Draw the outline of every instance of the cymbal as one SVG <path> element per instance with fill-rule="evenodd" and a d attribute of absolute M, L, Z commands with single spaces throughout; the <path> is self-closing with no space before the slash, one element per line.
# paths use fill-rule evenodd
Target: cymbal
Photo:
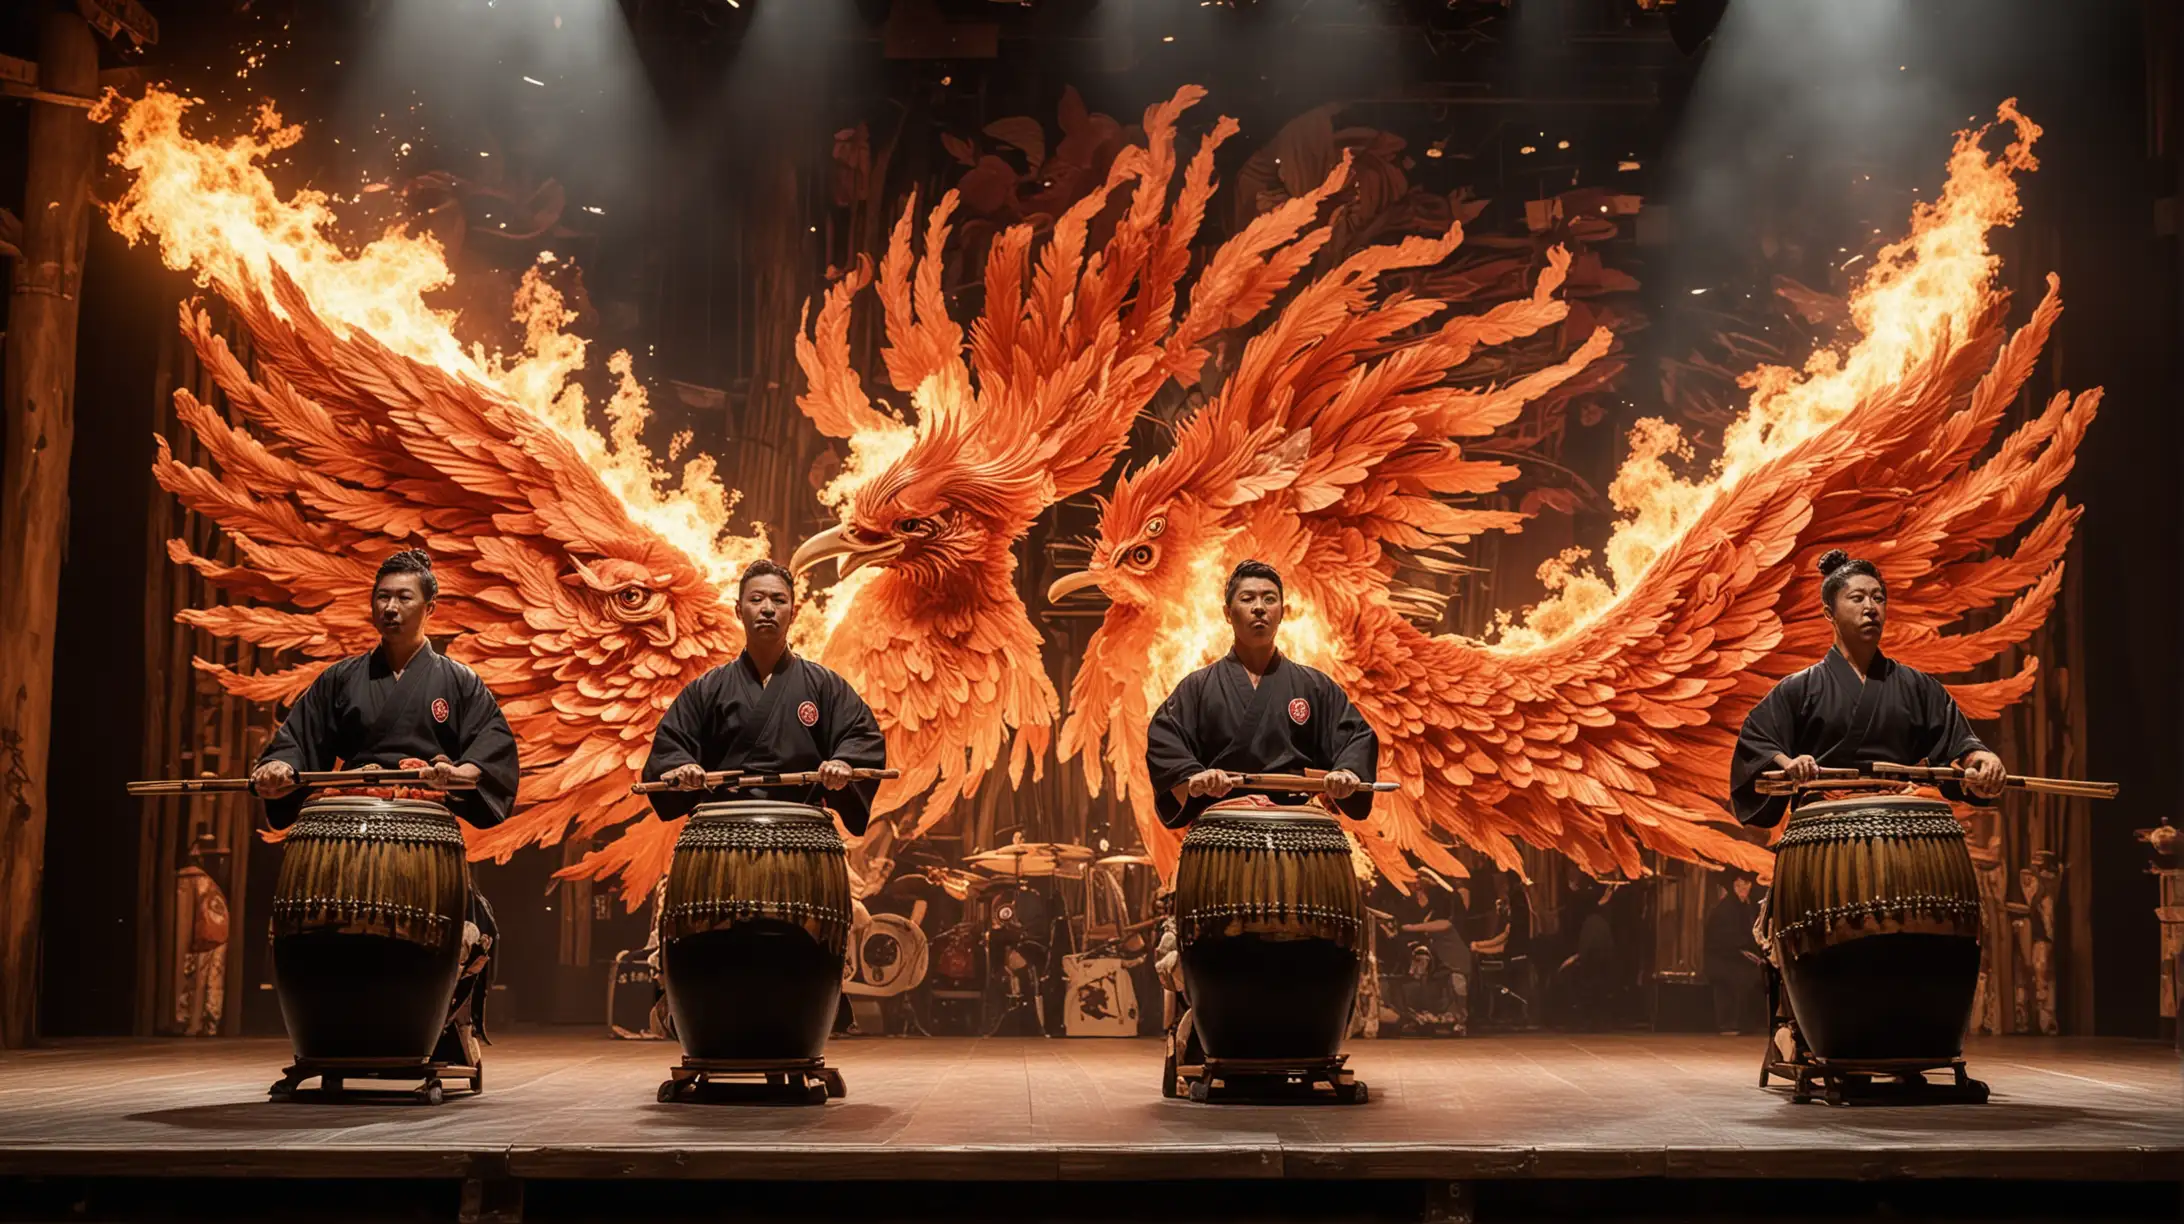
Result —
<path fill-rule="evenodd" d="M 1125 853 L 1108 855 L 1097 860 L 1097 864 L 1103 866 L 1138 865 L 1152 866 L 1154 862 L 1148 855 Z"/>
<path fill-rule="evenodd" d="M 1020 843 L 970 856 L 964 860 L 968 865 L 990 872 L 1013 876 L 1048 876 L 1056 874 L 1062 864 L 1043 846 Z"/>

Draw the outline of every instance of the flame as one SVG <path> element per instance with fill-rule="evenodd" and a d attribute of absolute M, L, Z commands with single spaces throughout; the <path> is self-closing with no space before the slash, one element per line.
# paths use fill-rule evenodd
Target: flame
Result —
<path fill-rule="evenodd" d="M 1233 638 L 1222 603 L 1214 598 L 1159 601 L 1147 606 L 1145 614 L 1155 618 L 1146 668 L 1141 683 L 1147 710 L 1157 707 L 1186 675 L 1226 654 Z M 1328 622 L 1306 594 L 1292 583 L 1284 589 L 1284 612 L 1278 632 L 1278 647 L 1287 658 L 1326 671 L 1335 669 L 1340 645 Z M 1216 544 L 1200 550 L 1188 564 L 1189 577 L 1181 589 L 1196 592 L 1221 592 L 1232 566 L 1243 557 L 1240 552 L 1231 557 L 1222 545 Z"/>
<path fill-rule="evenodd" d="M 268 292 L 275 266 L 299 286 L 320 318 L 338 331 L 365 332 L 392 351 L 505 395 L 568 441 L 638 522 L 680 549 L 726 591 L 747 563 L 767 553 L 764 533 L 738 537 L 730 526 L 737 495 L 720 484 L 712 457 L 702 455 L 683 463 L 678 477 L 659 465 L 640 438 L 650 410 L 626 352 L 609 359 L 619 386 L 604 411 L 610 430 L 604 437 L 588 422 L 586 397 L 573 378 L 585 365 L 587 342 L 567 332 L 566 304 L 534 266 L 524 278 L 513 307 L 527 334 L 523 352 L 509 357 L 463 346 L 454 333 L 455 314 L 427 306 L 424 296 L 454 280 L 441 247 L 428 236 L 391 231 L 351 253 L 332 237 L 339 220 L 326 193 L 305 189 L 283 198 L 262 169 L 265 161 L 301 140 L 301 126 L 285 125 L 271 102 L 260 105 L 250 131 L 223 143 L 193 138 L 182 131 L 184 116 L 198 101 L 155 87 L 133 104 L 110 94 L 93 116 L 117 126 L 120 143 L 112 159 L 134 176 L 126 193 L 107 210 L 110 223 L 128 242 L 156 241 L 163 263 L 231 293 Z"/>
<path fill-rule="evenodd" d="M 1986 307 L 1999 261 L 1986 244 L 1988 230 L 2013 223 L 2020 209 L 2013 173 L 2038 168 L 2030 149 L 2041 132 L 2009 99 L 1999 106 L 1996 123 L 1958 132 L 1942 197 L 1914 208 L 1909 236 L 1883 248 L 1849 300 L 1849 314 L 1860 336 L 1846 351 L 1816 350 L 1801 371 L 1762 365 L 1739 380 L 1754 393 L 1744 413 L 1724 433 L 1722 458 L 1703 479 L 1687 480 L 1676 474 L 1667 460 L 1690 457 L 1690 445 L 1675 426 L 1653 418 L 1639 422 L 1632 432 L 1632 451 L 1610 488 L 1610 498 L 1623 514 L 1606 547 L 1607 575 L 1578 567 L 1587 554 L 1575 549 L 1541 568 L 1552 594 L 1517 621 L 1503 615 L 1497 645 L 1508 650 L 1536 649 L 1579 629 L 1610 607 L 1725 489 L 1847 415 L 1862 399 L 1904 378 L 1916 360 Z M 2016 138 L 1997 156 L 1988 155 L 1981 143 L 1997 124 L 2009 124 Z"/>

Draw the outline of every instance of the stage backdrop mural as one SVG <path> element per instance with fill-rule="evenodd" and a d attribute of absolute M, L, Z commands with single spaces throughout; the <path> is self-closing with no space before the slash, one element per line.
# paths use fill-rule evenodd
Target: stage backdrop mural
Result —
<path fill-rule="evenodd" d="M 1142 755 L 1150 706 L 1218 647 L 1217 577 L 1245 555 L 1271 560 L 1292 577 L 1287 648 L 1342 681 L 1383 737 L 1382 774 L 1404 784 L 1356 834 L 1361 863 L 1402 884 L 1422 865 L 1460 876 L 1466 857 L 1524 873 L 1551 849 L 1592 875 L 1634 877 L 1667 860 L 1768 871 L 1769 851 L 1726 815 L 1728 749 L 1743 715 L 1772 684 L 1826 649 L 1812 558 L 1837 545 L 1874 559 L 1891 578 L 1894 655 L 1944 676 L 2016 659 L 2007 675 L 1951 686 L 1969 715 L 1991 719 L 2033 690 L 2040 671 L 2019 649 L 2055 609 L 2077 510 L 2054 496 L 2098 407 L 2098 391 L 2057 397 L 2012 426 L 2011 413 L 2061 307 L 2056 285 L 2013 333 L 1988 232 L 2013 221 L 2038 129 L 2006 102 L 1993 126 L 1959 134 L 1942 197 L 1920 207 L 1843 305 L 1854 339 L 1792 368 L 1757 364 L 1710 467 L 1670 422 L 1641 422 L 1610 496 L 1621 517 L 1596 561 L 1572 551 L 1545 571 L 1550 597 L 1472 637 L 1434 631 L 1447 595 L 1414 581 L 1527 520 L 1506 498 L 1508 431 L 1523 412 L 1616 372 L 1612 313 L 1572 305 L 1572 279 L 1614 287 L 1598 258 L 1564 245 L 1478 247 L 1464 201 L 1406 195 L 1381 135 L 1302 116 L 1223 185 L 1213 155 L 1238 125 L 1197 118 L 1203 91 L 1186 86 L 1128 130 L 1069 101 L 1042 212 L 988 183 L 997 161 L 966 145 L 960 191 L 901 202 L 892 233 L 807 305 L 794 344 L 804 414 L 845 456 L 818 499 L 839 524 L 806 540 L 772 540 L 736 520 L 735 457 L 645 448 L 646 393 L 627 354 L 609 358 L 617 392 L 593 406 L 575 382 L 588 356 L 546 266 L 525 276 L 515 303 L 529 343 L 511 355 L 466 348 L 425 297 L 453 279 L 438 241 L 402 231 L 345 251 L 329 196 L 276 191 L 262 163 L 298 135 L 267 108 L 255 134 L 226 142 L 193 137 L 185 100 L 160 90 L 108 107 L 130 185 L 109 220 L 211 286 L 227 307 L 186 306 L 181 327 L 205 377 L 173 394 L 187 438 L 162 439 L 156 478 L 204 528 L 167 545 L 192 597 L 177 619 L 241 649 L 244 666 L 197 662 L 226 691 L 263 706 L 292 700 L 326 664 L 375 640 L 357 595 L 384 554 L 423 545 L 439 560 L 448 648 L 494 687 L 522 743 L 525 806 L 514 821 L 470 839 L 475 859 L 595 841 L 562 874 L 614 880 L 633 909 L 663 872 L 676 830 L 627 794 L 661 713 L 682 685 L 741 649 L 725 593 L 751 558 L 786 555 L 818 583 L 798 644 L 855 681 L 877 711 L 904 777 L 881 792 L 889 838 L 909 839 L 963 819 L 971 798 L 1077 759 L 1091 794 L 1116 793 L 1136 818 L 1103 834 L 1172 870 L 1175 840 L 1153 820 Z M 1081 565 L 1046 591 L 1051 607 L 1099 592 L 1110 606 L 1058 687 L 1017 571 L 1019 547 L 1042 514 L 1089 491 L 1099 510 Z M 844 131 L 834 145 L 845 188 L 874 214 L 869 144 Z M 1170 435 L 1146 448 L 1139 418 L 1177 386 L 1192 392 Z M 1637 202 L 1590 195 L 1564 205 L 1620 216 Z M 975 311 L 948 290 L 976 254 Z M 256 713 L 221 743 L 244 756 Z M 1208 214 L 1235 217 L 1223 241 L 1206 236 Z"/>

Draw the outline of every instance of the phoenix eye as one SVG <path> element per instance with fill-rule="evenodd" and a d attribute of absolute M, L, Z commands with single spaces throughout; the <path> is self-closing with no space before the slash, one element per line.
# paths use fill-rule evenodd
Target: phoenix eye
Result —
<path fill-rule="evenodd" d="M 1155 554 L 1153 548 L 1147 544 L 1141 544 L 1131 549 L 1128 555 L 1128 561 L 1133 565 L 1139 567 L 1149 566 L 1152 562 Z"/>
<path fill-rule="evenodd" d="M 896 526 L 897 530 L 903 534 L 918 535 L 928 534 L 931 529 L 931 523 L 927 519 L 911 517 L 899 520 Z"/>
<path fill-rule="evenodd" d="M 617 597 L 625 606 L 634 608 L 642 604 L 647 597 L 647 592 L 641 588 L 631 587 L 619 591 Z"/>
<path fill-rule="evenodd" d="M 1164 516 L 1152 518 L 1145 526 L 1145 533 L 1148 538 L 1157 537 L 1165 530 L 1165 520 Z"/>

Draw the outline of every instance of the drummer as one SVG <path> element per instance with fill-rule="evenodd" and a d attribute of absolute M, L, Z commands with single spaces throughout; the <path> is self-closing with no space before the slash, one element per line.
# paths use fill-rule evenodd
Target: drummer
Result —
<path fill-rule="evenodd" d="M 736 614 L 745 632 L 745 650 L 737 659 L 709 670 L 682 690 L 658 725 L 643 779 L 668 782 L 674 789 L 649 795 L 656 812 L 665 820 L 684 816 L 704 802 L 753 799 L 819 803 L 833 810 L 852 837 L 865 833 L 878 781 L 852 781 L 852 769 L 883 769 L 886 743 L 870 709 L 841 675 L 791 652 L 787 633 L 797 607 L 790 570 L 763 558 L 750 564 L 740 579 Z M 715 788 L 705 794 L 704 774 L 729 770 L 767 774 L 817 771 L 820 783 L 800 794 L 783 788 Z"/>
<path fill-rule="evenodd" d="M 377 648 L 326 667 L 291 708 L 253 770 L 252 781 L 274 829 L 294 822 L 309 794 L 300 788 L 299 773 L 370 766 L 427 770 L 437 784 L 463 786 L 438 797 L 456 816 L 481 829 L 506 820 L 516 799 L 519 773 L 515 739 L 491 692 L 471 668 L 436 652 L 425 635 L 439 591 L 430 556 L 420 548 L 389 555 L 378 568 L 371 597 L 372 619 L 382 638 Z M 473 887 L 463 955 L 463 973 L 455 989 L 449 1023 L 432 1058 L 452 1064 L 478 1066 L 491 954 L 497 930 L 484 896 Z"/>
<path fill-rule="evenodd" d="M 2001 794 L 2006 776 L 2002 761 L 1974 734 L 1961 710 L 1938 679 L 1888 658 L 1880 649 L 1888 603 L 1886 585 L 1873 562 L 1852 559 L 1839 548 L 1820 557 L 1823 611 L 1833 626 L 1835 644 L 1818 664 L 1784 678 L 1751 712 L 1742 727 L 1732 762 L 1732 795 L 1737 816 L 1746 825 L 1770 827 L 1780 823 L 1792 797 L 1759 793 L 1758 784 L 1766 772 L 1779 770 L 1788 781 L 1816 780 L 1823 768 L 1857 768 L 1880 762 L 1962 766 L 1964 781 L 1943 783 L 1944 797 L 1982 802 Z"/>
<path fill-rule="evenodd" d="M 1280 573 L 1262 561 L 1244 560 L 1229 575 L 1223 603 L 1234 641 L 1228 655 L 1184 678 L 1156 711 L 1150 723 L 1146 761 L 1159 817 L 1170 828 L 1183 828 L 1238 786 L 1244 773 L 1325 771 L 1326 798 L 1345 815 L 1362 821 L 1370 812 L 1377 759 L 1377 736 L 1343 691 L 1329 676 L 1280 654 L 1275 640 L 1284 612 L 1285 591 Z"/>

